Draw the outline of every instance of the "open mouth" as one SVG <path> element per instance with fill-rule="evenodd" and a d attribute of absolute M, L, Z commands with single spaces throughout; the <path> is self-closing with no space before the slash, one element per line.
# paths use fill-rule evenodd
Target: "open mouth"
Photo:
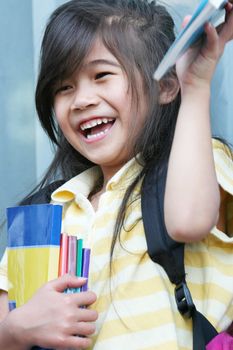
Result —
<path fill-rule="evenodd" d="M 81 132 L 84 136 L 86 138 L 89 140 L 98 138 L 106 134 L 111 128 L 115 121 L 115 119 L 113 118 L 103 117 L 100 117 L 81 123 L 79 127 Z"/>

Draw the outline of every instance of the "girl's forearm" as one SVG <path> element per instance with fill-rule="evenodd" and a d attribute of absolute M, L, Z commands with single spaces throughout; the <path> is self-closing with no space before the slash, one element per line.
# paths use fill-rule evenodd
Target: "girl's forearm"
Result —
<path fill-rule="evenodd" d="M 14 315 L 15 313 L 10 314 L 8 308 L 8 297 L 7 292 L 1 291 L 0 292 L 0 348 L 2 349 L 13 350 L 24 350 L 28 348 L 22 344 L 20 344 L 20 336 L 17 336 L 17 331 L 15 327 L 14 319 Z M 18 332 L 23 336 L 22 332 Z M 20 324 L 22 325 L 22 321 Z"/>
<path fill-rule="evenodd" d="M 28 348 L 22 344 L 20 344 L 20 338 L 17 334 L 17 330 L 15 329 L 14 320 L 14 315 L 9 313 L 8 306 L 8 296 L 6 292 L 2 291 L 0 291 L 0 348 L 2 349 L 13 350 L 24 350 Z M 22 332 L 21 335 L 23 335 Z"/>
<path fill-rule="evenodd" d="M 6 317 L 9 312 L 8 305 L 8 293 L 2 290 L 0 290 L 0 322 Z"/>
<path fill-rule="evenodd" d="M 165 195 L 165 220 L 168 231 L 173 238 L 180 241 L 195 241 L 203 238 L 217 222 L 219 207 L 219 190 L 215 171 L 212 148 L 210 118 L 210 90 L 207 85 L 202 88 L 186 90 L 182 97 L 182 101 L 179 113 L 171 152 L 169 161 L 168 174 Z"/>
<path fill-rule="evenodd" d="M 32 347 L 28 345 L 23 343 L 23 333 L 20 334 L 14 326 L 14 322 L 12 322 L 12 316 L 9 312 L 9 314 L 0 324 L 0 339 L 1 349 L 14 350 L 27 350 L 31 348 Z"/>

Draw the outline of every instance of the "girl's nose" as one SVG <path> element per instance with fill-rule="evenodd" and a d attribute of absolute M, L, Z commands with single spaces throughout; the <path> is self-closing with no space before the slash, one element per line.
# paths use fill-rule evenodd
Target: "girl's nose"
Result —
<path fill-rule="evenodd" d="M 74 99 L 71 106 L 72 110 L 84 110 L 90 107 L 93 107 L 98 105 L 99 103 L 99 98 L 94 92 L 87 89 L 83 89 L 81 92 L 79 88 L 79 91 L 77 91 L 74 97 Z"/>

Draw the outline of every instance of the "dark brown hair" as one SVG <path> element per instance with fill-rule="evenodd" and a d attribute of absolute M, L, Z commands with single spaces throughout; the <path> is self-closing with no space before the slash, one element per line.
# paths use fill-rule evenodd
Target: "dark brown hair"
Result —
<path fill-rule="evenodd" d="M 148 109 L 146 122 L 135 141 L 133 155 L 141 154 L 143 169 L 127 190 L 117 220 L 112 245 L 111 256 L 117 238 L 123 223 L 127 205 L 130 201 L 130 196 L 135 186 L 151 167 L 156 165 L 158 169 L 160 164 L 167 160 L 170 152 L 180 101 L 180 94 L 170 104 L 158 104 L 158 85 L 153 79 L 153 73 L 175 38 L 174 33 L 174 24 L 172 18 L 164 7 L 157 5 L 155 1 L 139 0 L 71 0 L 54 11 L 48 22 L 44 35 L 41 52 L 40 71 L 36 91 L 36 106 L 39 118 L 42 126 L 50 138 L 57 146 L 57 151 L 54 159 L 47 173 L 42 181 L 41 186 L 45 185 L 58 175 L 67 180 L 93 164 L 86 159 L 67 142 L 57 125 L 53 110 L 54 94 L 54 87 L 65 78 L 70 76 L 74 71 L 78 70 L 96 38 L 100 38 L 106 47 L 118 60 L 127 75 L 133 98 L 133 103 L 140 105 L 140 97 L 136 82 L 136 76 L 140 75 L 147 100 Z M 172 70 L 164 79 L 163 84 L 168 87 L 171 81 L 177 78 Z"/>

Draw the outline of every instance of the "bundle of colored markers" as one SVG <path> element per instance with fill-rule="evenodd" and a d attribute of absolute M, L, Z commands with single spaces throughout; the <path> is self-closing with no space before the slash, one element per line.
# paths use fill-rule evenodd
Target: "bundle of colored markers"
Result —
<path fill-rule="evenodd" d="M 61 276 L 67 273 L 75 276 L 88 278 L 90 261 L 90 252 L 91 252 L 89 248 L 83 248 L 83 240 L 79 239 L 75 236 L 70 236 L 66 234 L 62 233 L 61 235 L 60 246 L 59 263 L 58 276 Z M 88 288 L 87 282 L 80 288 L 75 289 L 73 288 L 66 291 L 68 293 L 73 293 L 82 291 L 86 291 Z"/>

